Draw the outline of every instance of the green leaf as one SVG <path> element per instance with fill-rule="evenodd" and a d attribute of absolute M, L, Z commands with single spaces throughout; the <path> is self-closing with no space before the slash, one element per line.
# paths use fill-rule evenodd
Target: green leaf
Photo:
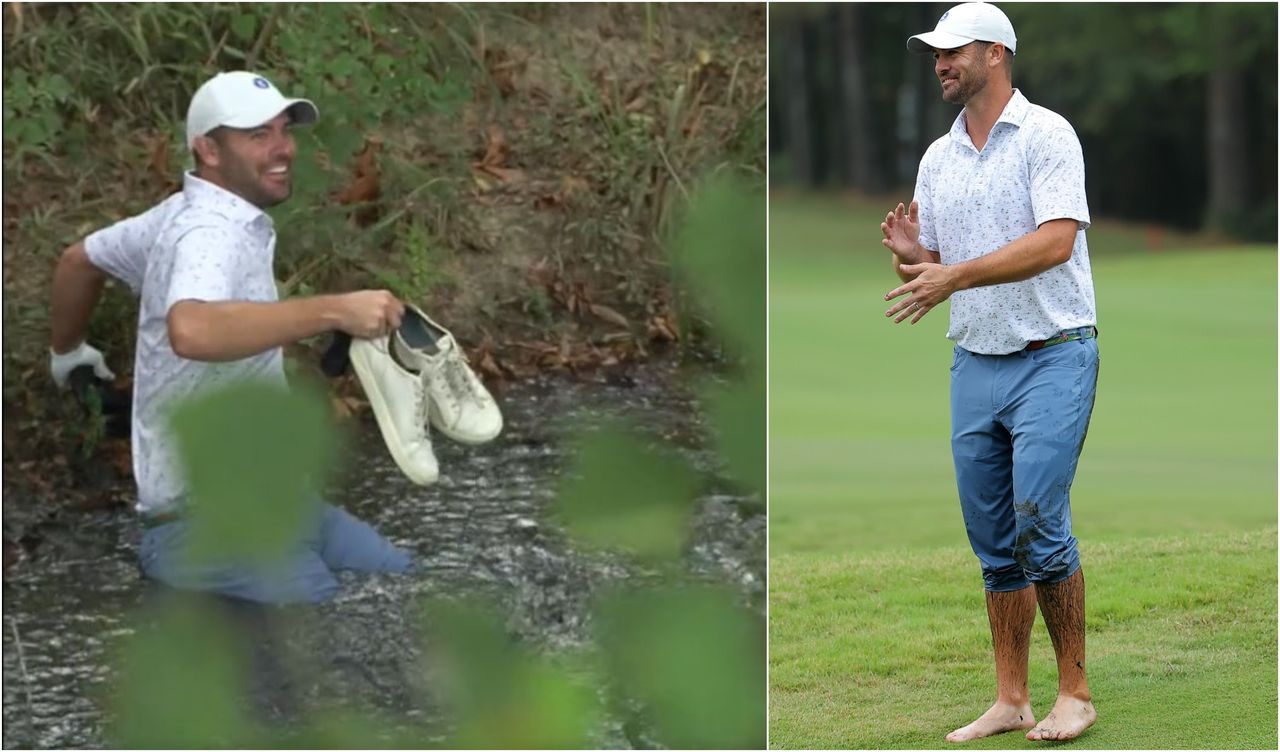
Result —
<path fill-rule="evenodd" d="M 698 487 L 698 478 L 682 460 L 654 449 L 614 425 L 579 436 L 574 443 L 574 469 L 558 493 L 557 510 L 571 536 L 590 546 L 623 549 L 646 559 L 671 559 L 679 555 L 687 537 L 693 500 Z"/>
<path fill-rule="evenodd" d="M 764 368 L 766 352 L 766 244 L 765 227 L 766 205 L 763 194 L 752 192 L 731 179 L 719 178 L 705 186 L 695 195 L 684 226 L 677 239 L 676 265 L 683 279 L 705 302 L 720 332 L 753 367 Z"/>
<path fill-rule="evenodd" d="M 299 734 L 285 725 L 266 748 L 292 749 L 423 749 L 430 746 L 426 733 L 415 733 L 410 730 L 395 729 L 404 722 L 370 707 L 353 708 L 329 707 L 310 713 L 309 723 Z"/>
<path fill-rule="evenodd" d="M 47 94 L 55 101 L 59 103 L 64 103 L 72 96 L 73 90 L 68 81 L 62 75 L 54 73 L 44 80 L 43 87 Z"/>
<path fill-rule="evenodd" d="M 692 587 L 618 594 L 604 599 L 597 609 L 600 640 L 612 673 L 622 690 L 642 702 L 663 743 L 672 748 L 714 748 L 763 749 L 765 740 L 765 630 L 763 621 L 737 606 L 730 592 L 712 587 Z"/>
<path fill-rule="evenodd" d="M 281 386 L 263 382 L 246 382 L 189 401 L 174 412 L 172 421 L 190 492 L 191 534 L 189 553 L 197 562 L 221 557 L 263 561 L 279 556 L 297 541 L 303 527 L 315 512 L 323 470 L 334 455 L 334 441 L 323 401 L 304 390 L 285 391 Z"/>
<path fill-rule="evenodd" d="M 243 712 L 241 694 L 247 686 L 249 646 L 236 639 L 224 613 L 212 607 L 212 602 L 183 598 L 164 603 L 154 622 L 136 631 L 124 646 L 120 660 L 120 683 L 106 700 L 114 709 L 110 733 L 116 745 L 126 748 L 206 749 L 211 747 L 258 748 L 259 733 Z"/>
<path fill-rule="evenodd" d="M 597 724 L 600 711 L 594 687 L 569 675 L 568 671 L 537 656 L 507 637 L 495 612 L 476 603 L 435 601 L 424 608 L 429 624 L 432 664 L 445 690 L 444 702 L 456 712 L 456 729 L 446 748 L 514 749 L 573 748 L 587 746 L 589 730 Z"/>
<path fill-rule="evenodd" d="M 767 398 L 765 382 L 762 374 L 753 374 L 751 378 L 738 383 L 712 386 L 706 389 L 704 394 L 720 453 L 727 463 L 730 476 L 750 490 L 764 494 L 766 479 L 766 410 Z"/>

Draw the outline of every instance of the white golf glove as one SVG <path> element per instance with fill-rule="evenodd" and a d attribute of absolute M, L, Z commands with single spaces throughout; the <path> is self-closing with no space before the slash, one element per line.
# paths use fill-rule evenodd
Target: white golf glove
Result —
<path fill-rule="evenodd" d="M 70 372 L 79 366 L 86 365 L 92 366 L 97 377 L 106 380 L 115 380 L 115 375 L 107 366 L 103 355 L 100 351 L 84 342 L 65 354 L 57 354 L 50 350 L 50 368 L 53 379 L 59 388 L 67 388 Z"/>

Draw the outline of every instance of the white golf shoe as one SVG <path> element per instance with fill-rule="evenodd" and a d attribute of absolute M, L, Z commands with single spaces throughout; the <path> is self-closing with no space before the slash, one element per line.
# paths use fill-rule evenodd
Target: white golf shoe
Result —
<path fill-rule="evenodd" d="M 364 389 L 387 447 L 396 463 L 407 477 L 417 484 L 426 485 L 436 482 L 439 476 L 438 464 L 433 452 L 427 426 L 428 399 L 420 375 L 407 370 L 394 360 L 389 348 L 389 338 L 385 336 L 370 340 L 352 339 L 348 356 Z"/>
<path fill-rule="evenodd" d="M 428 419 L 431 425 L 450 438 L 465 444 L 482 444 L 497 437 L 503 426 L 502 415 L 496 403 L 481 381 L 469 367 L 464 354 L 451 333 L 413 305 L 406 304 L 402 323 L 393 339 L 396 356 L 411 369 L 418 371 L 429 402 Z"/>

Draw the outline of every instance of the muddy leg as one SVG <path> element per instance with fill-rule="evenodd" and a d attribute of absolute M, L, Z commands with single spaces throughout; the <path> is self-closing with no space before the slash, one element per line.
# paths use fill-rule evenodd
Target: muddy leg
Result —
<path fill-rule="evenodd" d="M 975 721 L 946 735 L 947 742 L 961 742 L 1018 729 L 1027 729 L 1035 725 L 1029 700 L 1028 683 L 1028 660 L 1030 633 L 1034 620 L 1036 604 L 1035 591 L 1030 586 L 1011 592 L 986 592 L 986 601 L 995 659 L 997 686 L 996 703 Z"/>
<path fill-rule="evenodd" d="M 1045 740 L 1058 741 L 1074 739 L 1095 722 L 1097 714 L 1092 703 L 1085 672 L 1085 585 L 1082 570 L 1078 570 L 1065 580 L 1053 584 L 1037 583 L 1035 587 L 1037 599 L 1055 650 L 1059 674 L 1059 691 L 1053 710 L 1026 736 L 1030 740 Z"/>

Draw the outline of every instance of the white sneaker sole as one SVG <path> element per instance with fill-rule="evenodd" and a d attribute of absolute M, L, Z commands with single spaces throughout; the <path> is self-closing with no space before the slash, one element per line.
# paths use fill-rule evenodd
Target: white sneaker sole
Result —
<path fill-rule="evenodd" d="M 416 484 L 429 485 L 438 481 L 439 475 L 438 468 L 433 472 L 422 472 L 411 464 L 402 449 L 403 444 L 396 431 L 385 395 L 381 392 L 373 375 L 369 361 L 370 354 L 365 351 L 380 352 L 370 341 L 353 338 L 349 353 L 349 360 L 354 368 L 367 396 L 385 445 L 403 474 Z"/>

